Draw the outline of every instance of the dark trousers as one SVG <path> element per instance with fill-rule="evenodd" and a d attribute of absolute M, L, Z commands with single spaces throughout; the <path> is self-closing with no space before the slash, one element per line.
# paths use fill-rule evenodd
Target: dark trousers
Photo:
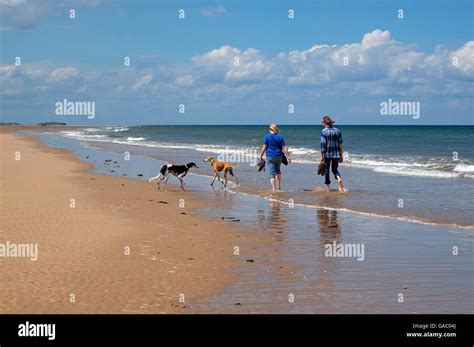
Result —
<path fill-rule="evenodd" d="M 341 177 L 338 170 L 339 158 L 324 158 L 326 167 L 325 174 L 325 184 L 330 184 L 330 168 L 335 178 Z"/>

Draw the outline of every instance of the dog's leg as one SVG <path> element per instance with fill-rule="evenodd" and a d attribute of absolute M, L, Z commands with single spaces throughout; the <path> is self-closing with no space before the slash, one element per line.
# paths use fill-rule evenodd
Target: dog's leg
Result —
<path fill-rule="evenodd" d="M 237 186 L 238 184 L 239 186 L 239 182 L 237 176 L 236 177 L 233 171 L 233 169 L 230 169 L 229 172 L 231 176 L 235 178 Z"/>
<path fill-rule="evenodd" d="M 149 182 L 157 182 L 157 188 L 159 191 L 160 187 L 160 182 L 163 178 L 163 176 L 161 173 L 156 176 L 149 179 Z"/>
<path fill-rule="evenodd" d="M 166 184 L 169 178 L 169 173 L 168 173 L 163 177 L 165 178 L 161 180 L 163 180 L 163 190 L 166 190 Z"/>
<path fill-rule="evenodd" d="M 217 178 L 218 180 L 222 185 L 224 182 L 225 181 L 220 178 L 220 173 L 222 172 L 217 172 Z"/>
<path fill-rule="evenodd" d="M 168 179 L 169 173 L 165 173 L 167 174 L 162 174 L 159 180 L 158 181 L 158 188 L 160 191 L 161 184 L 163 181 L 163 188 L 165 191 L 165 183 L 166 183 Z"/>
<path fill-rule="evenodd" d="M 218 175 L 218 171 L 217 174 L 216 172 L 211 183 L 211 185 L 212 187 L 216 178 L 217 176 L 218 178 L 219 173 Z"/>
<path fill-rule="evenodd" d="M 180 180 L 181 188 L 184 192 L 185 191 L 184 186 L 184 182 L 183 177 L 187 174 L 183 173 L 185 174 L 179 175 L 176 177 Z"/>
<path fill-rule="evenodd" d="M 226 168 L 224 171 L 224 179 L 222 183 L 224 184 L 224 189 L 226 186 L 228 181 L 227 178 L 227 174 L 228 170 Z"/>

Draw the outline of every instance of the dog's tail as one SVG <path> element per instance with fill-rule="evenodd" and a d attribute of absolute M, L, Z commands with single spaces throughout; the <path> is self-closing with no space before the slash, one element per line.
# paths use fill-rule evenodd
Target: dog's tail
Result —
<path fill-rule="evenodd" d="M 158 180 L 165 175 L 167 169 L 167 165 L 163 165 L 160 170 L 160 173 L 156 176 L 151 178 L 150 177 L 148 181 L 150 182 L 154 182 Z"/>

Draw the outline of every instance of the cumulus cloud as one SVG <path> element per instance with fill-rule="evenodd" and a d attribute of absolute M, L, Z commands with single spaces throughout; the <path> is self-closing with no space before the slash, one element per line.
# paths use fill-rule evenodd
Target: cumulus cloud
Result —
<path fill-rule="evenodd" d="M 459 75 L 463 78 L 471 80 L 474 80 L 474 41 L 469 41 L 459 49 L 450 53 L 450 63 L 449 67 L 451 70 L 459 72 Z"/>
<path fill-rule="evenodd" d="M 459 98 L 459 102 L 447 104 L 467 110 L 474 91 L 474 41 L 467 42 L 461 46 L 450 50 L 440 46 L 432 52 L 421 52 L 414 44 L 396 41 L 389 32 L 378 29 L 361 36 L 361 41 L 340 45 L 316 44 L 306 49 L 279 53 L 273 56 L 266 56 L 256 48 L 243 49 L 226 45 L 192 57 L 187 64 L 151 65 L 101 70 L 90 67 L 40 65 L 30 64 L 23 66 L 6 65 L 0 67 L 1 95 L 10 100 L 32 97 L 45 99 L 54 97 L 60 99 L 64 95 L 80 94 L 80 97 L 132 97 L 137 104 L 160 100 L 156 105 L 180 103 L 184 100 L 202 102 L 208 105 L 248 105 L 252 103 L 263 105 L 278 103 L 282 100 L 313 100 L 317 98 L 335 98 L 348 95 L 365 98 L 385 98 L 403 95 L 411 99 L 448 97 Z M 371 108 L 366 105 L 360 105 L 360 109 Z"/>
<path fill-rule="evenodd" d="M 264 58 L 258 50 L 251 48 L 244 51 L 227 45 L 204 54 L 193 57 L 192 62 L 196 68 L 201 77 L 208 78 L 219 81 L 226 81 L 230 82 L 235 81 L 243 81 L 259 80 L 265 78 L 270 71 L 272 63 Z"/>
<path fill-rule="evenodd" d="M 87 74 L 72 66 L 52 68 L 48 70 L 32 65 L 27 67 L 2 66 L 0 72 L 1 78 L 7 82 L 23 80 L 37 80 L 46 79 L 45 83 L 54 84 L 90 81 L 107 85 L 106 80 L 115 88 L 119 85 L 123 86 L 121 91 L 126 90 L 136 91 L 145 89 L 163 92 L 164 90 L 175 91 L 179 87 L 194 88 L 203 88 L 207 86 L 219 85 L 222 91 L 226 89 L 221 86 L 226 86 L 231 90 L 243 85 L 258 84 L 263 89 L 292 88 L 321 88 L 328 93 L 334 88 L 352 88 L 353 92 L 367 92 L 376 93 L 389 92 L 401 86 L 406 90 L 419 86 L 427 92 L 439 93 L 439 88 L 435 85 L 444 80 L 463 81 L 474 81 L 474 41 L 470 41 L 455 50 L 450 51 L 440 46 L 432 53 L 420 52 L 413 44 L 400 42 L 393 39 L 390 32 L 377 29 L 362 36 L 360 42 L 337 45 L 317 44 L 305 50 L 296 50 L 267 57 L 255 48 L 242 49 L 226 45 L 192 57 L 189 64 L 151 67 L 114 71 L 92 71 L 86 68 Z"/>
<path fill-rule="evenodd" d="M 382 31 L 379 29 L 377 29 L 372 32 L 365 34 L 361 42 L 362 46 L 367 47 L 378 46 L 390 42 L 390 36 L 391 36 L 389 31 Z"/>
<path fill-rule="evenodd" d="M 285 84 L 289 86 L 324 87 L 341 85 L 347 82 L 359 83 L 358 88 L 362 90 L 361 84 L 377 81 L 376 91 L 389 90 L 391 86 L 404 85 L 431 84 L 434 80 L 451 79 L 472 79 L 473 69 L 473 43 L 469 42 L 457 50 L 452 52 L 439 48 L 431 54 L 418 51 L 413 44 L 400 42 L 392 39 L 390 32 L 377 29 L 364 35 L 360 42 L 337 45 L 317 44 L 305 50 L 281 53 L 274 57 L 265 57 L 256 49 L 251 48 L 244 50 L 226 45 L 192 58 L 193 74 L 188 78 L 201 83 L 263 83 L 268 82 Z M 451 63 L 456 56 L 457 66 Z"/>

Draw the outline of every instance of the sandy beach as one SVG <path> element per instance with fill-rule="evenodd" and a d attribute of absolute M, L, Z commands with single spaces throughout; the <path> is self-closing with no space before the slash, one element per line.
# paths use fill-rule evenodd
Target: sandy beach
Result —
<path fill-rule="evenodd" d="M 1 210 L 0 269 L 5 279 L 0 287 L 1 312 L 6 313 L 453 313 L 472 312 L 472 233 L 470 229 L 448 227 L 348 211 L 343 208 L 320 208 L 302 203 L 294 191 L 259 195 L 245 189 L 249 179 L 240 187 L 225 189 L 218 185 L 213 190 L 209 185 L 211 178 L 208 165 L 202 162 L 203 153 L 177 150 L 154 149 L 143 151 L 143 147 L 72 139 L 64 135 L 82 131 L 76 127 L 23 127 L 1 127 Z M 165 191 L 159 191 L 146 178 L 154 176 L 164 162 L 186 162 L 191 158 L 200 166 L 186 177 L 186 192 L 180 191 L 176 179 L 171 178 Z M 365 192 L 356 190 L 348 194 L 311 192 L 304 191 L 308 199 L 324 199 L 331 205 Z M 37 245 L 37 260 L 1 253 L 12 245 Z M 328 244 L 361 247 L 356 254 L 341 257 L 324 251 Z M 124 160 L 124 151 L 129 151 L 133 160 Z M 294 196 L 294 206 L 287 201 Z"/>
<path fill-rule="evenodd" d="M 78 160 L 69 152 L 49 148 L 26 136 L 11 133 L 18 128 L 1 128 L 1 164 L 0 208 L 1 242 L 38 244 L 38 261 L 15 257 L 1 259 L 2 284 L 0 288 L 0 312 L 5 313 L 64 313 L 191 312 L 187 300 L 220 291 L 233 276 L 229 270 L 233 265 L 233 245 L 238 236 L 237 230 L 227 223 L 196 216 L 191 210 L 203 203 L 190 193 L 185 194 L 175 191 L 158 192 L 153 184 L 127 179 L 86 173 L 91 166 Z M 179 208 L 180 199 L 184 199 L 185 208 Z M 20 153 L 21 159 L 15 160 L 16 151 Z"/>

